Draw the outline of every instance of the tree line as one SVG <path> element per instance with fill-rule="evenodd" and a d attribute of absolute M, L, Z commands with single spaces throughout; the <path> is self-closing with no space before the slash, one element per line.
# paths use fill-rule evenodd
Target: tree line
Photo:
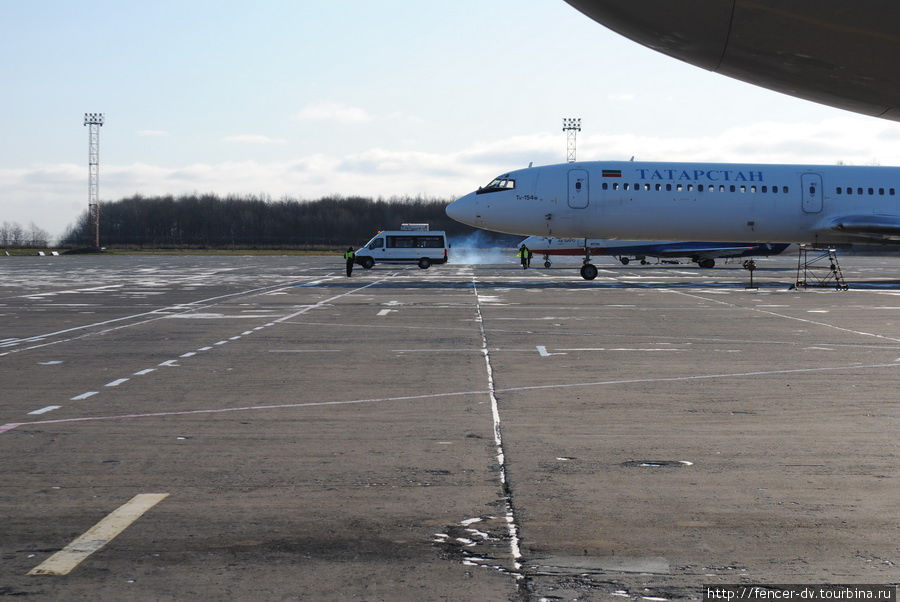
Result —
<path fill-rule="evenodd" d="M 252 248 L 331 249 L 364 244 L 379 230 L 399 229 L 401 223 L 429 223 L 432 230 L 445 230 L 450 237 L 470 236 L 478 230 L 453 221 L 443 212 L 449 201 L 416 197 L 393 197 L 389 199 L 333 196 L 307 201 L 286 198 L 276 201 L 260 196 L 220 196 L 213 194 L 147 197 L 136 195 L 116 201 L 100 203 L 100 238 L 102 246 L 149 248 Z M 91 246 L 93 239 L 87 210 L 61 239 L 64 246 Z M 513 244 L 522 237 L 491 235 L 492 242 Z"/>
<path fill-rule="evenodd" d="M 19 223 L 15 222 L 4 221 L 0 227 L 0 246 L 7 247 L 46 247 L 49 243 L 49 233 L 38 227 L 32 222 L 26 227 L 21 226 Z"/>

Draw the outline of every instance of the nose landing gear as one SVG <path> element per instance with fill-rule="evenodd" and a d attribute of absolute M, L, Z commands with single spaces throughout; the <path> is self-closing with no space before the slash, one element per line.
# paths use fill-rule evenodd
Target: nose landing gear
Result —
<path fill-rule="evenodd" d="M 587 238 L 585 238 L 585 244 L 584 248 L 585 252 L 585 257 L 580 272 L 582 277 L 586 280 L 592 280 L 596 278 L 598 274 L 598 269 L 591 262 L 590 251 L 588 245 Z"/>

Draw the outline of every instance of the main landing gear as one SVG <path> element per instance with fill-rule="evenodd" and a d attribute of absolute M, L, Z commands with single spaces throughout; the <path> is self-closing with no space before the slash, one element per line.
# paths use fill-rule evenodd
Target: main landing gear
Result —
<path fill-rule="evenodd" d="M 598 274 L 598 269 L 590 262 L 591 260 L 589 248 L 587 243 L 587 239 L 585 239 L 585 257 L 580 272 L 582 277 L 586 280 L 592 280 L 596 278 Z"/>

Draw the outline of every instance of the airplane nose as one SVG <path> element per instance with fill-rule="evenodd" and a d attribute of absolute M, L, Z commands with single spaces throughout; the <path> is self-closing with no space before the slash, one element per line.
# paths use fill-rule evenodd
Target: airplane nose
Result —
<path fill-rule="evenodd" d="M 478 214 L 478 203 L 473 192 L 454 201 L 447 206 L 445 210 L 446 214 L 451 218 L 459 222 L 472 226 L 479 227 L 480 217 Z"/>

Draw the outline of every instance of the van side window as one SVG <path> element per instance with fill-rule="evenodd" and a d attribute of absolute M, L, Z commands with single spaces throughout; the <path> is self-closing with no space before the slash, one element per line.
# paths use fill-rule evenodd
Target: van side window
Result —
<path fill-rule="evenodd" d="M 414 248 L 414 237 L 406 236 L 388 236 L 387 239 L 387 248 Z"/>
<path fill-rule="evenodd" d="M 417 236 L 416 239 L 416 248 L 443 248 L 443 237 L 439 236 Z"/>
<path fill-rule="evenodd" d="M 377 238 L 368 245 L 368 249 L 373 250 L 378 249 L 382 249 L 384 246 L 384 238 Z"/>

